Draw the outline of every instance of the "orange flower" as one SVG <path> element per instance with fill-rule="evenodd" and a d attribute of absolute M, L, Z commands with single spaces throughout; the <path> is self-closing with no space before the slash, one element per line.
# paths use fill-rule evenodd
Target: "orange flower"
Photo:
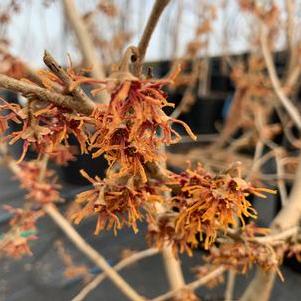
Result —
<path fill-rule="evenodd" d="M 4 139 L 8 139 L 10 144 L 13 144 L 19 140 L 23 140 L 23 152 L 19 160 L 20 163 L 25 156 L 30 146 L 32 146 L 38 153 L 51 155 L 49 156 L 60 163 L 65 164 L 66 160 L 74 158 L 68 142 L 68 138 L 70 134 L 74 135 L 77 139 L 80 145 L 81 152 L 86 153 L 86 144 L 88 139 L 84 121 L 86 118 L 79 114 L 75 114 L 64 109 L 52 105 L 42 105 L 38 102 L 34 102 L 31 107 L 22 108 L 16 104 L 9 104 L 5 102 L 0 108 L 0 128 L 3 133 L 8 127 L 8 121 L 12 121 L 18 123 L 22 123 L 23 125 L 21 130 L 12 133 Z M 5 115 L 2 113 L 8 111 L 10 112 Z M 61 158 L 56 158 L 58 156 Z"/>
<path fill-rule="evenodd" d="M 25 255 L 32 255 L 29 245 L 29 241 L 37 239 L 35 234 L 37 230 L 36 227 L 36 223 L 37 219 L 41 217 L 44 213 L 40 210 L 36 211 L 27 210 L 18 208 L 14 208 L 10 206 L 5 206 L 5 209 L 10 212 L 13 216 L 10 221 L 10 230 L 6 233 L 0 237 L 0 254 L 2 251 L 4 255 L 15 258 L 19 258 Z"/>
<path fill-rule="evenodd" d="M 21 184 L 21 187 L 27 190 L 28 192 L 26 196 L 26 199 L 40 204 L 44 204 L 59 201 L 61 200 L 60 195 L 58 190 L 61 186 L 56 183 L 56 179 L 54 176 L 54 172 L 48 169 L 45 173 L 44 180 L 39 182 L 39 177 L 41 173 L 41 161 L 31 161 L 29 162 L 20 162 L 20 171 L 16 175 Z"/>
<path fill-rule="evenodd" d="M 162 143 L 167 144 L 175 143 L 180 139 L 180 135 L 171 127 L 173 123 L 181 123 L 194 140 L 195 137 L 187 125 L 181 121 L 168 117 L 163 110 L 164 107 L 174 105 L 167 102 L 165 93 L 161 89 L 162 85 L 168 83 L 165 81 L 155 81 L 147 80 L 143 81 L 133 80 L 125 80 L 112 88 L 111 101 L 107 109 L 102 106 L 97 108 L 91 118 L 94 119 L 95 127 L 95 131 L 90 140 L 91 144 L 90 149 L 94 151 L 93 157 L 99 156 L 105 152 L 109 163 L 110 167 L 115 169 L 114 173 L 119 177 L 129 174 L 139 177 L 144 184 L 147 181 L 143 165 L 149 162 L 157 162 L 166 159 L 161 155 L 160 147 Z M 119 169 L 116 174 L 116 163 L 119 163 Z"/>
<path fill-rule="evenodd" d="M 251 239 L 258 235 L 267 234 L 268 229 L 260 228 L 257 227 L 252 223 L 246 226 L 240 234 L 237 240 L 230 239 L 223 242 L 217 247 L 215 246 L 210 249 L 210 254 L 204 258 L 210 265 L 217 266 L 223 265 L 228 269 L 232 269 L 239 273 L 246 273 L 251 269 L 253 265 L 257 265 L 265 271 L 275 270 L 282 279 L 282 276 L 278 268 L 282 261 L 283 257 L 283 246 L 279 243 L 277 247 L 273 247 L 269 244 L 259 243 Z"/>
<path fill-rule="evenodd" d="M 0 134 L 3 134 L 8 128 L 8 122 L 11 121 L 20 124 L 24 118 L 25 120 L 26 115 L 19 105 L 11 103 L 7 103 L 5 100 L 1 99 L 0 100 L 4 103 L 0 105 Z"/>
<path fill-rule="evenodd" d="M 74 223 L 79 223 L 82 219 L 93 215 L 97 215 L 97 223 L 95 231 L 97 235 L 101 230 L 113 228 L 115 233 L 125 225 L 132 227 L 135 233 L 138 231 L 137 222 L 142 220 L 145 215 L 149 216 L 153 214 L 154 210 L 154 202 L 161 201 L 161 197 L 157 192 L 157 190 L 149 185 L 136 189 L 129 183 L 126 185 L 118 184 L 106 179 L 102 180 L 97 177 L 94 179 L 90 178 L 84 171 L 81 171 L 82 175 L 88 179 L 93 184 L 94 188 L 90 190 L 80 193 L 76 198 L 76 203 L 85 204 L 81 210 L 73 215 Z"/>
<path fill-rule="evenodd" d="M 204 246 L 207 250 L 216 239 L 219 232 L 226 232 L 229 227 L 237 224 L 237 218 L 244 224 L 244 217 L 251 217 L 256 218 L 256 212 L 246 197 L 251 193 L 264 197 L 261 193 L 261 191 L 273 193 L 268 189 L 256 189 L 242 179 L 232 177 L 228 174 L 224 174 L 217 176 L 213 176 L 207 172 L 199 165 L 196 170 L 187 170 L 179 175 L 174 174 L 171 184 L 179 186 L 177 193 L 170 201 L 170 207 L 173 208 L 173 213 L 164 217 L 169 219 L 162 224 L 162 220 L 157 221 L 157 231 L 166 235 L 165 239 L 172 244 L 175 251 L 179 248 L 180 252 L 186 251 L 189 255 L 192 255 L 192 249 L 198 246 L 200 241 L 204 241 Z M 169 229 L 164 229 L 167 224 Z M 162 237 L 156 237 L 160 240 Z M 156 241 L 155 237 L 152 241 Z M 159 246 L 163 243 L 159 242 Z"/>

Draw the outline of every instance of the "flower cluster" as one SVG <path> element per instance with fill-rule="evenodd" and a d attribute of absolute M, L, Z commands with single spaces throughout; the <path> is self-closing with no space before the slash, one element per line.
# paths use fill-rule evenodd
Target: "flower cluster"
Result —
<path fill-rule="evenodd" d="M 45 175 L 44 173 L 43 179 L 39 180 L 42 170 L 42 165 L 40 161 L 32 161 L 26 162 L 24 161 L 19 164 L 20 168 L 16 174 L 16 176 L 21 183 L 21 187 L 28 191 L 26 199 L 32 202 L 39 204 L 45 204 L 61 200 L 60 195 L 58 190 L 61 186 L 57 184 L 57 180 L 54 175 L 54 171 L 50 170 L 45 170 Z"/>
<path fill-rule="evenodd" d="M 36 222 L 43 214 L 42 210 L 34 211 L 17 208 L 14 208 L 9 206 L 5 206 L 5 208 L 12 216 L 9 224 L 10 226 L 10 230 L 4 234 L 0 236 L 0 255 L 2 252 L 3 255 L 15 258 L 19 258 L 25 255 L 32 255 L 28 242 L 36 239 Z"/>
<path fill-rule="evenodd" d="M 181 253 L 185 251 L 192 256 L 192 249 L 199 245 L 200 241 L 204 241 L 204 246 L 207 250 L 216 239 L 219 232 L 226 232 L 229 227 L 237 224 L 238 218 L 244 226 L 244 217 L 256 218 L 256 211 L 252 208 L 251 204 L 247 199 L 248 195 L 253 194 L 262 197 L 266 197 L 261 192 L 274 192 L 270 190 L 262 188 L 255 188 L 240 178 L 234 177 L 227 173 L 216 176 L 211 175 L 199 165 L 195 170 L 189 169 L 178 175 L 174 175 L 174 180 L 170 183 L 179 187 L 175 195 L 170 200 L 170 206 L 173 210 L 172 214 L 166 215 L 157 221 L 157 225 L 152 225 L 150 231 L 150 235 L 160 248 L 162 244 L 162 239 L 167 239 L 173 246 L 174 250 L 180 249 Z M 160 236 L 156 235 L 160 232 Z M 162 233 L 166 234 L 163 237 Z"/>
<path fill-rule="evenodd" d="M 95 131 L 90 140 L 90 148 L 93 152 L 94 157 L 100 156 L 101 154 L 105 153 L 110 166 L 118 178 L 129 174 L 139 177 L 142 183 L 146 183 L 147 179 L 143 165 L 150 162 L 157 162 L 163 159 L 160 148 L 162 143 L 169 144 L 177 142 L 180 138 L 179 134 L 171 127 L 173 123 L 179 123 L 183 125 L 191 137 L 195 139 L 195 137 L 186 124 L 181 121 L 169 117 L 164 113 L 163 108 L 172 105 L 166 101 L 166 95 L 161 88 L 167 81 L 155 81 L 147 80 L 143 81 L 133 80 L 125 80 L 114 88 L 111 97 L 111 101 L 106 111 L 102 106 L 94 111 L 93 117 L 95 124 Z M 116 173 L 116 165 L 119 164 L 119 169 Z"/>
<path fill-rule="evenodd" d="M 231 240 L 226 240 L 217 247 L 215 246 L 210 249 L 209 255 L 205 257 L 205 260 L 213 266 L 224 266 L 228 269 L 232 269 L 239 273 L 246 273 L 251 269 L 253 265 L 257 265 L 265 271 L 269 271 L 273 270 L 278 272 L 279 276 L 283 278 L 278 268 L 283 258 L 283 244 L 279 244 L 275 247 L 267 243 L 256 241 L 256 235 L 266 235 L 269 229 L 259 228 L 252 223 L 246 226 L 241 232 L 237 240 L 234 235 Z"/>
<path fill-rule="evenodd" d="M 14 132 L 6 136 L 11 145 L 20 140 L 23 140 L 23 152 L 19 161 L 21 162 L 26 154 L 31 145 L 39 154 L 47 154 L 59 164 L 64 164 L 68 161 L 73 159 L 73 152 L 68 142 L 69 135 L 73 135 L 77 138 L 82 153 L 86 152 L 87 135 L 85 129 L 84 117 L 53 105 L 43 105 L 39 102 L 35 101 L 23 109 L 19 104 L 11 104 L 4 101 L 0 108 L 0 129 L 3 134 L 8 128 L 9 120 L 18 124 L 22 124 L 22 129 Z"/>
<path fill-rule="evenodd" d="M 150 219 L 155 211 L 155 202 L 162 202 L 162 197 L 160 194 L 160 189 L 154 185 L 145 184 L 138 189 L 129 183 L 126 185 L 119 184 L 108 179 L 101 180 L 97 177 L 94 179 L 90 177 L 83 171 L 82 172 L 83 176 L 87 178 L 93 185 L 93 189 L 80 193 L 76 198 L 76 202 L 86 205 L 73 215 L 74 223 L 79 223 L 82 219 L 93 215 L 97 215 L 97 223 L 95 231 L 95 235 L 104 229 L 113 229 L 115 233 L 125 225 L 132 227 L 135 233 L 138 231 L 137 222 L 142 220 L 146 214 Z"/>

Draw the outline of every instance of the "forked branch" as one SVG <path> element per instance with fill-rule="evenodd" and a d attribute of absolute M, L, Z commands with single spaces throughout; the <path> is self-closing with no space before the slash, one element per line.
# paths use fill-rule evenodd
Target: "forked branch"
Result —
<path fill-rule="evenodd" d="M 73 80 L 65 70 L 61 67 L 47 50 L 45 50 L 43 60 L 46 66 L 65 84 L 67 89 L 69 89 L 69 88 L 73 82 Z M 80 102 L 85 103 L 91 103 L 92 101 L 81 88 L 78 84 L 72 91 L 69 92 Z"/>
<path fill-rule="evenodd" d="M 54 92 L 52 92 L 46 89 L 30 83 L 21 80 L 17 80 L 9 77 L 5 75 L 0 75 L 0 88 L 2 88 L 21 93 L 25 96 L 29 94 L 35 95 L 38 99 L 42 101 L 46 101 L 71 110 L 85 114 L 89 115 L 92 113 L 95 106 L 92 101 L 88 101 L 82 102 L 77 99 L 73 97 L 68 95 L 64 95 Z"/>

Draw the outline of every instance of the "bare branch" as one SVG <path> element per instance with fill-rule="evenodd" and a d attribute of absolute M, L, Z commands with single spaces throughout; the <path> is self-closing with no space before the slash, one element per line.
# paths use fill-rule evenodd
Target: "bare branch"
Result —
<path fill-rule="evenodd" d="M 146 299 L 141 296 L 120 276 L 108 263 L 105 258 L 89 245 L 78 233 L 57 209 L 53 204 L 48 204 L 44 206 L 45 212 L 51 217 L 60 228 L 74 244 L 78 249 L 82 252 L 107 274 L 107 275 L 114 283 L 130 300 L 137 301 L 143 301 Z"/>
<path fill-rule="evenodd" d="M 64 10 L 65 8 L 65 13 L 68 19 L 70 24 L 74 31 L 78 41 L 79 47 L 83 57 L 85 66 L 89 67 L 93 67 L 91 71 L 91 74 L 93 78 L 100 80 L 105 78 L 105 73 L 104 68 L 96 52 L 91 35 L 78 11 L 74 0 L 63 0 Z M 109 102 L 109 95 L 105 90 L 97 95 L 98 100 L 103 103 Z"/>
<path fill-rule="evenodd" d="M 149 44 L 152 35 L 155 29 L 159 19 L 166 6 L 167 6 L 170 1 L 171 0 L 156 0 L 152 10 L 151 15 L 150 15 L 143 33 L 139 43 L 138 46 L 138 51 L 139 55 L 135 64 L 135 75 L 140 75 L 142 68 L 142 63 L 143 63 L 147 48 Z"/>
<path fill-rule="evenodd" d="M 232 270 L 228 271 L 228 276 L 226 288 L 225 293 L 225 301 L 232 301 L 233 299 L 234 288 L 235 286 L 236 272 Z"/>
<path fill-rule="evenodd" d="M 55 60 L 47 50 L 45 50 L 43 60 L 47 67 L 66 85 L 66 86 L 68 90 L 70 86 L 73 82 L 73 80 L 68 74 Z M 91 103 L 92 101 L 81 88 L 78 84 L 72 91 L 69 92 L 79 101 L 83 103 Z"/>
<path fill-rule="evenodd" d="M 214 270 L 207 275 L 203 277 L 188 284 L 179 289 L 173 290 L 162 295 L 151 300 L 152 301 L 162 301 L 167 300 L 175 296 L 180 293 L 184 290 L 192 290 L 192 291 L 203 285 L 204 285 L 210 281 L 211 280 L 223 274 L 225 270 L 226 269 L 222 266 L 220 267 L 219 267 Z"/>
<path fill-rule="evenodd" d="M 280 242 L 278 241 L 283 241 L 288 239 L 297 234 L 300 230 L 301 229 L 297 226 L 295 226 L 288 229 L 282 231 L 278 233 L 265 236 L 261 237 L 257 237 L 253 239 L 255 241 L 264 244 L 262 243 L 267 244 L 267 243 L 274 244 Z M 252 242 L 252 239 L 251 240 Z"/>
<path fill-rule="evenodd" d="M 113 267 L 116 271 L 119 271 L 126 267 L 147 257 L 153 256 L 154 255 L 158 253 L 157 249 L 150 248 L 152 249 L 147 249 L 136 253 L 131 256 L 126 258 L 122 260 Z M 81 290 L 79 294 L 72 299 L 72 301 L 81 301 L 85 299 L 89 293 L 97 287 L 102 281 L 106 279 L 107 275 L 106 273 L 101 273 L 101 274 L 97 276 Z"/>
<path fill-rule="evenodd" d="M 267 31 L 263 23 L 261 26 L 261 31 L 260 38 L 263 55 L 265 60 L 268 71 L 271 81 L 272 85 L 277 96 L 284 107 L 300 131 L 301 127 L 301 117 L 298 111 L 291 101 L 286 95 L 283 90 L 281 86 L 281 84 L 276 71 L 272 56 L 268 46 L 267 37 Z"/>
<path fill-rule="evenodd" d="M 296 7 L 295 6 L 294 0 L 285 0 L 285 4 L 287 13 L 287 40 L 287 44 L 289 52 L 288 68 L 287 73 L 288 77 L 292 71 L 295 66 L 298 53 L 298 49 L 299 48 L 294 45 L 294 30 L 295 28 L 294 15 Z"/>
<path fill-rule="evenodd" d="M 64 95 L 54 92 L 48 91 L 47 89 L 36 86 L 20 80 L 16 80 L 5 75 L 0 75 L 0 88 L 4 88 L 15 92 L 19 92 L 26 96 L 28 94 L 34 94 L 39 100 L 48 102 L 53 103 L 64 108 L 70 109 L 84 114 L 90 115 L 93 111 L 95 105 L 92 101 L 88 102 L 80 102 L 75 98 L 71 96 Z"/>
<path fill-rule="evenodd" d="M 96 53 L 91 36 L 85 25 L 83 20 L 78 11 L 74 0 L 63 0 L 64 9 L 69 22 L 73 29 L 77 38 L 80 49 L 86 66 L 90 67 L 93 66 L 92 74 L 95 79 L 101 79 L 105 78 L 105 74 L 101 63 L 99 57 Z"/>
<path fill-rule="evenodd" d="M 295 179 L 294 185 L 291 193 L 289 199 L 285 205 L 281 210 L 273 221 L 271 227 L 274 234 L 279 239 L 276 235 L 283 235 L 282 231 L 287 230 L 288 233 L 296 231 L 294 228 L 297 226 L 301 218 L 301 201 L 300 203 L 301 195 L 301 158 L 300 156 L 299 164 Z M 265 272 L 258 268 L 255 276 L 240 299 L 242 301 L 268 301 L 272 290 L 275 278 L 275 271 Z"/>

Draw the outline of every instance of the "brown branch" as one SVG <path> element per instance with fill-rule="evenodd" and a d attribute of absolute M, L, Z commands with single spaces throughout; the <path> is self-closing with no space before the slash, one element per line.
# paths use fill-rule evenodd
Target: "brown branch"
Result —
<path fill-rule="evenodd" d="M 156 1 L 152 9 L 151 15 L 149 17 L 145 28 L 143 32 L 142 36 L 138 45 L 138 52 L 139 54 L 135 63 L 135 75 L 138 76 L 141 74 L 142 68 L 142 63 L 143 63 L 147 48 L 149 44 L 152 35 L 155 29 L 159 19 L 166 6 L 167 6 L 170 1 L 171 0 L 156 0 Z"/>
<path fill-rule="evenodd" d="M 261 237 L 257 237 L 249 240 L 251 241 L 255 241 L 262 244 L 276 244 L 280 242 L 280 241 L 284 241 L 291 238 L 292 237 L 298 233 L 299 233 L 301 227 L 295 226 L 288 229 L 282 231 L 278 233 L 265 236 Z"/>
<path fill-rule="evenodd" d="M 75 33 L 82 56 L 86 67 L 93 67 L 91 73 L 93 78 L 100 80 L 105 78 L 105 73 L 104 68 L 95 49 L 92 37 L 77 9 L 76 5 L 74 0 L 63 0 L 64 9 L 68 20 Z M 105 103 L 109 100 L 109 95 L 105 90 L 98 94 L 99 101 Z"/>
<path fill-rule="evenodd" d="M 122 260 L 113 267 L 116 271 L 119 271 L 126 267 L 143 259 L 154 255 L 158 253 L 158 249 L 147 249 L 136 253 L 129 257 Z M 106 279 L 107 275 L 107 274 L 104 272 L 97 276 L 80 291 L 72 300 L 73 301 L 81 301 L 85 299 L 89 293 L 102 283 L 102 281 Z"/>
<path fill-rule="evenodd" d="M 287 32 L 287 44 L 289 53 L 289 57 L 287 69 L 287 76 L 289 76 L 292 71 L 295 67 L 298 54 L 298 46 L 297 48 L 295 44 L 294 46 L 294 33 L 295 25 L 294 18 L 295 8 L 296 10 L 295 4 L 293 0 L 285 0 L 285 3 L 287 15 L 287 21 L 286 25 L 287 29 L 286 34 Z"/>
<path fill-rule="evenodd" d="M 135 60 L 134 69 L 134 75 L 139 76 L 142 70 L 142 65 L 149 42 L 157 24 L 160 17 L 163 11 L 169 2 L 171 0 L 156 0 L 149 18 L 137 48 L 137 56 L 131 56 L 133 63 Z M 166 245 L 163 249 L 163 258 L 168 278 L 170 284 L 172 289 L 178 289 L 182 287 L 185 283 L 180 263 L 175 257 L 172 251 L 171 247 Z M 161 211 L 161 212 L 166 209 L 158 203 L 158 212 Z M 165 149 L 162 149 L 162 152 L 165 152 Z"/>
<path fill-rule="evenodd" d="M 268 71 L 275 94 L 276 94 L 283 106 L 286 110 L 300 131 L 301 129 L 301 117 L 298 111 L 291 101 L 286 95 L 283 90 L 279 79 L 276 70 L 270 50 L 268 45 L 267 36 L 267 29 L 266 29 L 264 24 L 262 24 L 261 27 L 260 40 L 263 54 L 264 58 Z"/>
<path fill-rule="evenodd" d="M 89 67 L 93 66 L 92 74 L 95 79 L 101 79 L 105 78 L 105 74 L 102 65 L 99 60 L 99 56 L 96 53 L 91 36 L 85 25 L 83 20 L 78 11 L 74 0 L 63 0 L 63 3 L 66 15 L 68 19 L 70 24 L 73 29 L 78 41 L 79 47 L 81 51 L 84 60 L 85 66 Z"/>
<path fill-rule="evenodd" d="M 180 288 L 184 286 L 185 282 L 181 266 L 180 259 L 176 258 L 171 246 L 166 244 L 163 248 L 162 250 L 163 260 L 168 279 L 171 289 L 175 290 Z"/>
<path fill-rule="evenodd" d="M 277 183 L 280 195 L 282 205 L 286 205 L 285 204 L 287 200 L 287 194 L 286 183 L 284 179 L 279 178 L 278 180 L 277 178 Z M 282 175 L 284 172 L 283 164 L 282 164 L 280 156 L 279 151 L 275 150 L 275 161 L 277 170 L 277 174 Z"/>
<path fill-rule="evenodd" d="M 47 50 L 45 50 L 43 60 L 47 67 L 65 84 L 68 90 L 71 85 L 74 81 L 73 80 L 69 75 L 56 61 Z M 92 101 L 86 94 L 78 84 L 72 91 L 69 92 L 81 103 L 91 104 L 93 102 Z"/>
<path fill-rule="evenodd" d="M 173 290 L 151 300 L 152 301 L 162 301 L 167 300 L 179 294 L 180 293 L 184 290 L 190 290 L 192 291 L 203 285 L 207 283 L 211 280 L 223 274 L 225 270 L 226 269 L 222 266 L 217 268 L 211 272 L 207 275 L 184 286 L 181 288 L 174 290 Z"/>
<path fill-rule="evenodd" d="M 87 243 L 72 226 L 60 212 L 55 205 L 50 203 L 43 206 L 43 209 L 46 213 L 54 222 L 66 235 L 74 244 L 78 249 L 100 268 L 104 271 L 104 272 L 112 281 L 129 299 L 133 301 L 145 301 L 145 298 L 139 295 L 108 263 L 104 257 Z M 6 162 L 11 171 L 15 174 L 17 174 L 20 172 L 20 168 L 16 162 L 9 157 L 6 157 Z M 45 173 L 48 159 L 48 156 L 43 157 L 43 167 L 40 176 L 40 181 Z"/>
<path fill-rule="evenodd" d="M 95 106 L 92 101 L 83 103 L 71 96 L 63 95 L 55 92 L 51 92 L 44 88 L 39 87 L 21 80 L 16 80 L 5 75 L 0 75 L 0 88 L 6 89 L 21 93 L 25 96 L 28 94 L 34 94 L 39 100 L 48 102 L 53 103 L 64 108 L 70 109 L 81 113 L 89 115 L 92 113 Z"/>
<path fill-rule="evenodd" d="M 242 121 L 242 116 L 243 116 L 242 112 L 243 104 L 247 91 L 247 87 L 240 87 L 238 88 L 237 88 L 233 96 L 231 105 L 226 119 L 225 124 L 220 134 L 218 139 L 209 147 L 210 149 L 221 148 L 224 146 L 224 145 L 241 125 Z"/>
<path fill-rule="evenodd" d="M 48 204 L 44 206 L 45 212 L 49 215 L 60 228 L 79 250 L 83 253 L 93 262 L 106 273 L 106 274 L 112 281 L 130 300 L 137 301 L 143 301 L 146 299 L 141 296 L 120 276 L 108 263 L 105 258 L 89 245 L 78 233 L 58 210 L 53 204 Z"/>
<path fill-rule="evenodd" d="M 166 244 L 165 243 L 162 250 L 163 260 L 169 283 L 172 290 L 179 290 L 183 287 L 185 286 L 185 282 L 179 259 L 175 257 L 175 256 L 170 245 Z M 163 213 L 164 213 L 166 209 L 165 209 L 163 205 L 159 204 L 156 204 L 156 207 L 158 214 Z M 169 192 L 165 193 L 169 195 Z M 162 150 L 165 151 L 165 148 Z"/>
<path fill-rule="evenodd" d="M 232 301 L 233 299 L 234 288 L 235 286 L 236 272 L 232 270 L 231 270 L 227 272 L 228 276 L 226 287 L 225 293 L 224 298 L 225 296 L 225 301 Z"/>

